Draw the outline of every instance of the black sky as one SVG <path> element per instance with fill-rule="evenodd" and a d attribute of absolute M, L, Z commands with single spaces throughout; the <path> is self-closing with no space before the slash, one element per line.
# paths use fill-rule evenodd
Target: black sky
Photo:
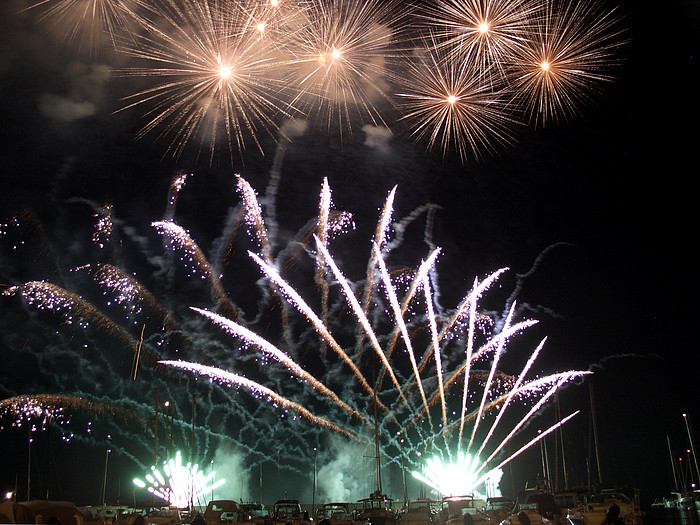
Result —
<path fill-rule="evenodd" d="M 328 176 L 337 207 L 350 210 L 370 233 L 386 193 L 398 183 L 397 216 L 405 215 L 421 203 L 432 202 L 442 206 L 436 217 L 436 242 L 445 248 L 439 271 L 456 279 L 442 290 L 445 304 L 455 304 L 474 278 L 506 265 L 512 269 L 503 287 L 505 296 L 550 245 L 534 275 L 523 280 L 518 301 L 533 308 L 532 315 L 541 319 L 541 335 L 549 335 L 545 367 L 551 371 L 575 368 L 594 370 L 592 379 L 566 389 L 561 404 L 584 412 L 570 430 L 571 446 L 581 448 L 588 432 L 588 384 L 595 386 L 605 482 L 639 486 L 647 501 L 670 490 L 666 435 L 679 450 L 687 445 L 681 413 L 689 413 L 696 437 L 700 432 L 697 378 L 697 266 L 695 262 L 697 192 L 698 52 L 700 7 L 691 0 L 664 3 L 627 0 L 620 5 L 630 32 L 617 78 L 580 117 L 542 129 L 521 131 L 516 144 L 498 149 L 493 157 L 468 165 L 427 152 L 400 136 L 391 141 L 389 156 L 365 149 L 360 131 L 348 145 L 330 144 L 316 133 L 301 137 L 290 146 L 284 165 L 279 212 L 290 221 L 284 226 L 293 232 L 314 214 L 321 178 Z M 128 79 L 103 78 L 97 63 L 119 64 L 119 58 L 108 51 L 96 57 L 52 40 L 26 13 L 16 14 L 22 3 L 6 0 L 0 8 L 0 163 L 3 185 L 0 195 L 0 217 L 3 221 L 24 207 L 34 210 L 47 231 L 71 230 L 71 214 L 61 210 L 67 198 L 82 197 L 114 204 L 119 216 L 143 228 L 162 215 L 170 177 L 179 168 L 196 171 L 183 194 L 180 208 L 195 238 L 211 238 L 219 232 L 235 183 L 226 160 L 219 167 L 162 157 L 163 143 L 134 139 L 136 113 L 116 113 Z M 40 108 L 48 93 L 70 95 L 81 89 L 91 90 L 80 96 L 94 104 L 96 114 L 69 122 L 47 118 Z M 235 168 L 261 192 L 265 186 L 271 159 L 251 153 L 245 167 Z M 3 371 L 0 392 L 12 395 L 19 370 Z M 103 452 L 86 447 L 88 459 L 96 470 Z M 14 337 L 3 333 L 3 352 L 13 352 Z M 14 482 L 14 473 L 3 472 L 0 489 Z M 17 447 L 16 435 L 9 439 L 0 432 L 0 440 Z M 416 261 L 425 254 L 425 246 L 416 247 Z M 538 464 L 533 453 L 522 465 Z M 62 251 L 80 251 L 79 247 L 63 245 Z M 3 270 L 3 280 L 17 274 Z M 37 393 L 47 385 L 35 384 Z"/>

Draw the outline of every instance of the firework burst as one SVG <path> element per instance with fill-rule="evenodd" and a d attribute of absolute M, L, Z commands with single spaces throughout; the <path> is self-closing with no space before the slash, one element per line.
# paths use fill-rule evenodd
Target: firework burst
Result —
<path fill-rule="evenodd" d="M 40 20 L 48 22 L 53 32 L 66 40 L 78 42 L 80 46 L 86 45 L 93 53 L 98 50 L 105 34 L 109 37 L 111 44 L 115 45 L 119 34 L 129 34 L 135 27 L 135 22 L 138 5 L 138 0 L 42 0 L 32 4 L 28 9 L 38 11 Z"/>
<path fill-rule="evenodd" d="M 429 45 L 422 49 L 417 49 L 408 61 L 409 81 L 398 95 L 402 99 L 405 112 L 401 118 L 410 124 L 413 134 L 417 141 L 426 141 L 429 149 L 438 146 L 444 155 L 451 150 L 457 151 L 464 162 L 470 153 L 478 159 L 483 151 L 493 149 L 496 143 L 508 143 L 512 141 L 511 129 L 518 123 L 507 113 L 500 93 L 494 92 L 488 79 L 489 75 L 471 67 L 468 62 L 455 62 L 448 59 L 450 51 L 444 47 Z"/>
<path fill-rule="evenodd" d="M 461 64 L 466 62 L 478 72 L 488 74 L 486 81 L 500 83 L 503 76 L 505 66 L 519 49 L 526 46 L 532 35 L 535 21 L 541 14 L 541 2 L 531 0 L 441 0 L 422 11 L 420 18 L 428 22 L 430 30 L 436 37 L 433 45 L 446 48 L 445 60 Z"/>
<path fill-rule="evenodd" d="M 309 3 L 308 9 L 304 11 L 307 21 L 301 30 L 292 34 L 286 47 L 291 56 L 288 76 L 297 93 L 293 101 L 311 118 L 323 122 L 328 131 L 338 128 L 342 138 L 343 132 L 351 132 L 353 121 L 358 120 L 375 124 L 386 124 L 379 106 L 390 102 L 389 93 L 389 80 L 390 64 L 403 14 L 398 15 L 397 7 L 401 3 L 396 1 L 382 2 L 374 0 L 359 2 L 351 0 L 323 0 Z"/>
<path fill-rule="evenodd" d="M 197 464 L 183 463 L 180 450 L 176 452 L 175 457 L 163 463 L 162 472 L 154 466 L 151 467 L 151 472 L 145 475 L 146 482 L 137 477 L 133 481 L 137 487 L 145 488 L 152 494 L 166 501 L 172 506 L 179 508 L 185 508 L 190 506 L 194 503 L 200 503 L 206 500 L 207 494 L 226 483 L 226 479 L 219 479 L 213 482 L 216 472 L 212 470 L 208 475 L 204 473 Z"/>
<path fill-rule="evenodd" d="M 145 33 L 125 42 L 122 49 L 127 54 L 157 64 L 152 66 L 124 70 L 122 74 L 162 79 L 159 84 L 131 96 L 123 109 L 148 104 L 147 123 L 138 135 L 143 136 L 156 132 L 158 136 L 171 138 L 169 149 L 175 156 L 181 155 L 188 142 L 199 141 L 200 151 L 208 143 L 210 160 L 221 145 L 225 145 L 233 158 L 234 152 L 243 152 L 250 141 L 262 152 L 258 137 L 260 131 L 275 136 L 278 129 L 275 119 L 279 114 L 288 115 L 289 104 L 280 99 L 282 83 L 276 72 L 275 49 L 260 38 L 248 14 L 222 0 L 203 2 L 188 0 L 178 4 L 170 3 L 153 15 L 139 18 Z"/>
<path fill-rule="evenodd" d="M 536 19 L 537 29 L 531 33 L 525 44 L 518 47 L 510 66 L 509 88 L 512 92 L 513 105 L 524 110 L 527 119 L 537 125 L 541 125 L 576 115 L 582 106 L 589 105 L 604 84 L 613 80 L 612 68 L 618 61 L 615 57 L 619 49 L 625 42 L 617 10 L 607 8 L 599 1 L 587 2 L 572 0 L 545 0 L 545 15 Z"/>

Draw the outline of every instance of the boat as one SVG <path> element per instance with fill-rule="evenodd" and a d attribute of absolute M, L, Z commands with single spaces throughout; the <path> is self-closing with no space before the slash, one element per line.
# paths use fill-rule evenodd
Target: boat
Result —
<path fill-rule="evenodd" d="M 351 508 L 350 503 L 338 502 L 325 503 L 318 511 L 315 518 L 319 525 L 355 525 L 366 524 L 367 520 L 361 519 Z"/>
<path fill-rule="evenodd" d="M 432 509 L 434 502 L 428 499 L 414 499 L 409 501 L 399 515 L 399 521 L 400 525 L 433 525 L 434 514 Z"/>
<path fill-rule="evenodd" d="M 487 525 L 491 523 L 491 518 L 482 511 L 477 508 L 476 501 L 472 495 L 464 495 L 462 496 L 445 496 L 442 500 L 442 508 L 437 514 L 436 525 Z"/>
<path fill-rule="evenodd" d="M 256 503 L 246 503 L 240 505 L 241 513 L 241 523 L 247 525 L 272 525 L 272 518 L 268 509 L 264 508 L 262 504 Z"/>
<path fill-rule="evenodd" d="M 638 496 L 633 500 L 623 493 L 615 489 L 603 489 L 600 493 L 592 496 L 587 500 L 580 511 L 580 515 L 584 525 L 601 525 L 605 522 L 615 521 L 629 525 L 642 525 L 642 515 Z"/>
<path fill-rule="evenodd" d="M 557 505 L 554 496 L 549 489 L 549 485 L 547 481 L 540 478 L 527 482 L 524 490 L 518 494 L 514 505 L 510 515 L 501 522 L 502 525 L 522 525 L 545 524 L 557 524 L 565 522 Z"/>
<path fill-rule="evenodd" d="M 165 508 L 155 509 L 144 516 L 145 520 L 145 525 L 181 525 L 184 523 L 182 518 L 180 509 L 167 507 Z M 185 521 L 189 523 L 186 519 Z"/>
<path fill-rule="evenodd" d="M 393 500 L 389 498 L 378 489 L 367 498 L 357 500 L 362 506 L 361 518 L 371 523 L 371 525 L 397 525 L 398 521 L 397 517 L 392 507 Z"/>
<path fill-rule="evenodd" d="M 236 523 L 239 521 L 240 509 L 239 505 L 233 500 L 211 500 L 208 504 L 202 516 L 206 524 L 207 525 L 212 525 Z"/>
<path fill-rule="evenodd" d="M 376 475 L 377 489 L 366 498 L 358 500 L 362 507 L 361 518 L 370 522 L 371 525 L 396 525 L 398 522 L 398 518 L 392 507 L 393 499 L 387 497 L 382 491 L 381 465 L 380 458 L 377 413 L 377 394 L 375 388 L 374 393 L 374 427 L 375 449 Z"/>
<path fill-rule="evenodd" d="M 73 502 L 60 501 L 38 500 L 23 502 L 17 502 L 9 500 L 0 503 L 0 523 L 59 523 L 69 525 L 82 525 L 95 524 L 99 523 L 90 513 L 79 510 Z"/>
<path fill-rule="evenodd" d="M 510 498 L 502 497 L 488 497 L 483 511 L 493 522 L 498 523 L 502 522 L 505 518 L 511 515 L 511 512 L 514 506 L 514 502 Z"/>
<path fill-rule="evenodd" d="M 273 505 L 272 516 L 272 524 L 291 525 L 310 525 L 307 513 L 303 512 L 300 504 L 298 500 L 282 499 L 284 500 L 279 500 Z"/>

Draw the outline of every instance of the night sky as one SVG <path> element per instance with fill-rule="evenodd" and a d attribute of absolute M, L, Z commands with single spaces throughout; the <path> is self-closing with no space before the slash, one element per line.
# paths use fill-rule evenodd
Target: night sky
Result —
<path fill-rule="evenodd" d="M 322 179 L 328 177 L 336 209 L 352 212 L 357 229 L 337 240 L 338 263 L 352 280 L 362 278 L 379 212 L 389 191 L 397 184 L 395 221 L 427 202 L 437 206 L 431 240 L 443 250 L 437 266 L 442 307 L 453 308 L 470 289 L 473 279 L 509 267 L 484 306 L 499 315 L 515 289 L 520 316 L 541 321 L 505 355 L 502 371 L 514 374 L 542 337 L 549 337 L 536 368 L 540 374 L 589 369 L 594 375 L 567 385 L 560 393 L 561 413 L 582 412 L 564 428 L 572 483 L 585 483 L 591 387 L 595 397 L 603 484 L 641 488 L 644 503 L 672 490 L 667 438 L 686 463 L 687 434 L 682 414 L 687 413 L 695 436 L 700 435 L 696 362 L 697 279 L 693 253 L 697 235 L 695 180 L 698 118 L 697 73 L 700 7 L 690 0 L 665 3 L 627 0 L 619 5 L 629 42 L 620 51 L 615 77 L 578 116 L 543 128 L 518 128 L 513 145 L 499 145 L 479 162 L 425 149 L 401 132 L 373 147 L 359 125 L 342 143 L 316 126 L 292 141 L 283 160 L 276 206 L 279 246 L 284 246 L 316 216 Z M 262 373 L 251 353 L 232 358 L 232 339 L 188 311 L 189 305 L 211 306 L 211 297 L 180 269 L 167 275 L 168 252 L 150 223 L 164 218 L 170 181 L 180 169 L 191 174 L 180 194 L 175 217 L 208 256 L 213 259 L 230 210 L 240 203 L 234 173 L 240 174 L 262 196 L 269 179 L 276 143 L 262 133 L 263 156 L 253 146 L 231 167 L 225 154 L 197 156 L 193 147 L 175 159 L 164 151 L 168 142 L 134 137 L 143 124 L 141 108 L 122 111 L 126 97 L 148 81 L 114 74 L 133 61 L 104 45 L 95 51 L 58 39 L 16 0 L 0 3 L 0 159 L 4 184 L 0 196 L 0 223 L 30 211 L 34 226 L 0 239 L 0 285 L 3 289 L 29 281 L 48 280 L 90 300 L 106 301 L 86 284 L 84 264 L 107 262 L 137 277 L 173 315 L 189 336 L 169 338 L 160 355 L 242 370 L 332 418 L 338 415 L 299 389 L 275 363 Z M 197 392 L 197 453 L 203 466 L 230 455 L 228 496 L 258 499 L 258 472 L 263 471 L 266 504 L 284 495 L 310 501 L 313 447 L 319 447 L 319 485 L 343 484 L 337 473 L 355 452 L 342 438 L 291 416 L 280 419 L 266 401 L 151 365 L 146 355 L 139 382 L 129 382 L 133 350 L 119 336 L 96 329 L 81 331 L 23 304 L 16 296 L 0 296 L 0 399 L 23 394 L 77 394 L 95 403 L 110 403 L 152 419 L 155 386 L 177 405 L 176 441 L 187 443 L 193 390 Z M 131 479 L 152 463 L 152 437 L 138 420 L 74 411 L 70 423 L 35 434 L 32 496 L 96 504 L 102 479 L 106 447 L 112 447 L 107 500 L 132 500 Z M 18 485 L 19 499 L 26 497 L 27 426 L 13 427 L 7 413 L 0 422 L 0 447 L 5 453 L 0 479 L 2 493 Z M 223 283 L 245 312 L 255 312 L 261 290 L 241 232 L 231 252 Z M 411 225 L 390 266 L 417 266 L 431 251 L 423 239 L 424 216 Z M 513 461 L 500 486 L 508 496 L 541 471 L 539 446 Z M 101 251 L 91 240 L 98 207 L 111 203 L 119 240 Z M 534 428 L 547 428 L 556 421 L 551 402 L 513 442 L 520 447 Z M 353 479 L 368 475 L 367 485 L 346 486 L 349 498 L 365 497 L 372 487 L 370 458 Z M 255 326 L 278 340 L 277 311 L 263 311 Z M 387 492 L 402 497 L 397 463 L 389 467 Z M 313 275 L 308 257 L 298 256 L 285 269 Z M 322 365 L 301 351 L 302 344 L 289 352 L 313 371 Z M 118 317 L 117 308 L 99 306 L 107 316 Z M 130 327 L 130 342 L 138 341 L 139 328 Z M 147 333 L 147 344 L 158 339 L 155 331 Z M 338 371 L 325 377 L 338 382 Z"/>

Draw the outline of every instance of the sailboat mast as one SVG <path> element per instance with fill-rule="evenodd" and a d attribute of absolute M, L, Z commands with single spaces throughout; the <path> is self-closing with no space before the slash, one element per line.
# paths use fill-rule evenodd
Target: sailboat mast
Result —
<path fill-rule="evenodd" d="M 678 479 L 674 457 L 669 436 L 667 434 L 667 441 L 669 453 L 669 458 L 671 462 L 672 475 L 673 475 L 674 488 L 677 492 L 680 490 L 679 485 L 679 481 Z"/>
<path fill-rule="evenodd" d="M 595 448 L 596 458 L 596 464 L 598 472 L 598 482 L 602 487 L 602 474 L 600 466 L 600 460 L 599 445 L 597 427 L 596 417 L 595 412 L 595 405 L 593 388 L 593 384 L 590 382 L 589 387 L 591 410 L 592 425 Z"/>
<path fill-rule="evenodd" d="M 377 398 L 376 385 L 375 383 L 374 394 L 374 403 L 375 443 L 376 472 L 377 478 L 377 492 L 382 495 L 381 472 L 379 449 L 378 428 L 377 405 Z"/>
<path fill-rule="evenodd" d="M 696 473 L 696 481 L 700 484 L 700 469 L 698 468 L 698 464 L 693 437 L 692 434 L 687 415 L 684 412 L 683 416 L 685 423 L 689 441 L 690 443 L 690 448 L 692 455 Z"/>

